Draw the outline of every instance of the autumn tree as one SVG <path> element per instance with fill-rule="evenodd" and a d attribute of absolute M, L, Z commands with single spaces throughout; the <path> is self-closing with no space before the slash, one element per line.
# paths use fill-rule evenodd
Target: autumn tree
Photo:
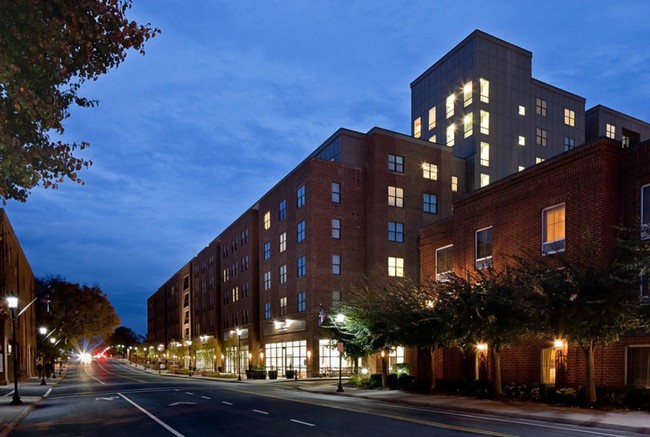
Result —
<path fill-rule="evenodd" d="M 25 202 L 33 186 L 41 185 L 55 189 L 66 178 L 83 184 L 77 173 L 93 164 L 75 153 L 89 146 L 87 142 L 67 142 L 60 139 L 64 131 L 63 121 L 68 118 L 72 107 L 93 107 L 98 103 L 79 94 L 83 82 L 97 79 L 123 62 L 129 48 L 144 54 L 144 42 L 156 35 L 160 30 L 127 19 L 126 12 L 131 6 L 131 0 L 15 0 L 0 2 L 0 197 L 5 203 L 9 198 Z"/>

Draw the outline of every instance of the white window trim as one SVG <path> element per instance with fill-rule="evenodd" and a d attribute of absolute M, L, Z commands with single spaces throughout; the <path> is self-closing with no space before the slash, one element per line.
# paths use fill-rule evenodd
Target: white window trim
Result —
<path fill-rule="evenodd" d="M 542 209 L 541 214 L 541 222 L 542 226 L 541 233 L 541 246 L 542 256 L 565 252 L 566 248 L 566 203 L 562 203 L 556 204 Z M 544 239 L 545 226 L 546 224 L 544 218 L 545 211 L 553 209 L 560 206 L 564 206 L 565 216 L 565 235 L 563 239 L 561 239 L 545 242 Z M 556 250 L 545 251 L 544 245 L 551 246 L 560 241 L 565 241 L 562 249 Z"/>
<path fill-rule="evenodd" d="M 493 263 L 491 263 L 493 256 L 491 255 L 487 257 L 478 258 L 478 241 L 477 237 L 478 233 L 484 231 L 488 229 L 493 229 L 493 225 L 476 230 L 475 233 L 474 243 L 475 247 L 475 267 L 478 269 L 483 269 L 488 267 Z M 494 232 L 492 237 L 494 238 Z M 494 242 L 491 243 L 494 244 Z"/>
<path fill-rule="evenodd" d="M 447 274 L 453 272 L 453 269 L 447 272 L 438 273 L 438 252 L 444 250 L 451 248 L 453 248 L 453 244 L 450 244 L 436 249 L 435 258 L 435 264 L 436 280 L 441 282 L 448 281 L 448 277 Z"/>
<path fill-rule="evenodd" d="M 628 378 L 628 349 L 631 348 L 643 348 L 650 347 L 650 344 L 635 344 L 633 345 L 628 345 L 625 347 L 624 364 L 624 377 L 625 385 L 629 385 Z"/>

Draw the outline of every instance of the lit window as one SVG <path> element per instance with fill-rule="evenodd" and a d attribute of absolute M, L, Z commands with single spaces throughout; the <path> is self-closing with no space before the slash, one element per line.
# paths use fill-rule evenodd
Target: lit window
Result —
<path fill-rule="evenodd" d="M 536 98 L 536 114 L 541 116 L 546 117 L 547 113 L 547 101 L 545 100 L 540 98 Z"/>
<path fill-rule="evenodd" d="M 458 177 L 456 176 L 452 176 L 451 179 L 451 188 L 452 192 L 457 192 L 458 190 Z"/>
<path fill-rule="evenodd" d="M 526 168 L 525 167 L 520 165 L 519 167 L 518 165 L 518 171 L 522 171 Z"/>
<path fill-rule="evenodd" d="M 564 137 L 564 145 L 565 151 L 567 151 L 573 149 L 575 146 L 575 140 L 572 138 L 568 137 Z"/>
<path fill-rule="evenodd" d="M 279 205 L 279 219 L 280 221 L 286 218 L 286 200 L 282 200 Z"/>
<path fill-rule="evenodd" d="M 423 193 L 423 211 L 427 213 L 437 214 L 437 195 L 427 193 Z"/>
<path fill-rule="evenodd" d="M 475 238 L 475 246 L 476 254 L 475 263 L 477 270 L 491 266 L 492 254 L 492 247 L 493 243 L 492 234 L 492 227 L 489 227 L 476 231 Z"/>
<path fill-rule="evenodd" d="M 331 235 L 333 239 L 340 239 L 341 237 L 341 220 L 339 219 L 332 219 L 331 222 L 332 231 L 331 229 Z"/>
<path fill-rule="evenodd" d="M 297 277 L 301 277 L 305 276 L 306 272 L 306 261 L 305 256 L 302 256 L 297 259 Z"/>
<path fill-rule="evenodd" d="M 413 136 L 416 138 L 420 138 L 421 136 L 421 117 L 418 117 L 418 118 L 414 120 L 413 127 Z"/>
<path fill-rule="evenodd" d="M 564 108 L 564 123 L 569 126 L 575 126 L 575 111 Z"/>
<path fill-rule="evenodd" d="M 455 127 L 454 122 L 447 127 L 446 132 L 446 145 L 449 147 L 453 147 L 455 143 Z"/>
<path fill-rule="evenodd" d="M 490 184 L 490 176 L 489 174 L 481 173 L 480 176 L 480 187 L 484 187 Z"/>
<path fill-rule="evenodd" d="M 536 164 L 542 163 L 544 160 L 544 158 L 540 157 L 536 157 Z"/>
<path fill-rule="evenodd" d="M 466 107 L 472 103 L 472 97 L 473 85 L 471 80 L 464 85 L 463 90 L 463 97 L 464 107 Z"/>
<path fill-rule="evenodd" d="M 542 210 L 542 253 L 547 254 L 559 252 L 563 252 L 565 249 L 565 205 L 561 204 Z"/>
<path fill-rule="evenodd" d="M 526 141 L 525 136 L 518 136 L 518 145 L 523 146 L 525 146 Z"/>
<path fill-rule="evenodd" d="M 446 108 L 446 117 L 447 119 L 453 116 L 454 114 L 455 94 L 452 94 L 447 97 L 445 106 Z"/>
<path fill-rule="evenodd" d="M 287 299 L 286 297 L 282 297 L 281 299 L 280 297 L 280 316 L 282 316 L 286 315 Z"/>
<path fill-rule="evenodd" d="M 284 252 L 286 249 L 286 243 L 287 237 L 286 232 L 284 232 L 280 234 L 279 241 L 279 252 Z"/>
<path fill-rule="evenodd" d="M 341 273 L 341 260 L 340 255 L 332 255 L 332 274 L 335 275 L 340 275 Z"/>
<path fill-rule="evenodd" d="M 302 207 L 305 203 L 305 186 L 303 185 L 296 190 L 297 208 L 298 208 Z"/>
<path fill-rule="evenodd" d="M 265 242 L 264 245 L 264 259 L 266 260 L 270 259 L 271 253 L 271 246 L 270 242 Z"/>
<path fill-rule="evenodd" d="M 490 127 L 490 115 L 488 111 L 481 110 L 480 113 L 480 130 L 481 134 L 489 135 Z"/>
<path fill-rule="evenodd" d="M 287 281 L 287 266 L 285 265 L 281 265 L 279 269 L 279 283 L 281 284 L 285 284 Z"/>
<path fill-rule="evenodd" d="M 271 218 L 270 211 L 268 211 L 264 213 L 263 221 L 264 225 L 264 229 L 267 230 L 270 228 L 271 224 Z"/>
<path fill-rule="evenodd" d="M 539 145 L 543 146 L 547 146 L 547 133 L 546 129 L 536 128 L 536 143 Z"/>
<path fill-rule="evenodd" d="M 450 245 L 437 249 L 436 250 L 436 280 L 446 280 L 448 274 L 452 272 L 453 268 L 453 245 Z"/>
<path fill-rule="evenodd" d="M 297 242 L 300 242 L 304 240 L 305 238 L 305 220 L 301 221 L 297 224 Z"/>
<path fill-rule="evenodd" d="M 435 129 L 436 125 L 436 108 L 434 105 L 431 109 L 430 107 L 428 114 L 429 118 L 429 122 L 428 126 L 429 130 Z"/>
<path fill-rule="evenodd" d="M 650 239 L 650 185 L 646 185 L 641 188 L 641 227 L 642 231 L 641 236 L 642 239 Z"/>
<path fill-rule="evenodd" d="M 404 173 L 404 157 L 399 155 L 388 154 L 388 170 L 391 171 L 398 173 Z"/>
<path fill-rule="evenodd" d="M 435 143 L 437 142 L 437 135 L 435 134 L 433 135 L 429 138 L 429 140 L 430 142 Z"/>
<path fill-rule="evenodd" d="M 388 276 L 395 277 L 404 277 L 404 259 L 397 257 L 388 257 Z"/>
<path fill-rule="evenodd" d="M 488 143 L 486 142 L 481 142 L 480 145 L 480 165 L 487 167 L 490 165 L 490 147 Z"/>
<path fill-rule="evenodd" d="M 479 79 L 480 85 L 480 101 L 484 103 L 489 103 L 489 81 L 485 79 L 481 78 Z"/>
<path fill-rule="evenodd" d="M 264 319 L 267 320 L 271 319 L 271 306 L 270 302 L 265 302 L 264 307 Z"/>
<path fill-rule="evenodd" d="M 615 131 L 616 129 L 614 125 L 610 124 L 606 124 L 606 135 L 608 138 L 615 139 Z"/>
<path fill-rule="evenodd" d="M 464 134 L 464 138 L 467 138 L 473 134 L 473 115 L 474 114 L 470 113 L 466 115 L 465 115 L 463 119 Z"/>
<path fill-rule="evenodd" d="M 403 208 L 403 204 L 404 200 L 403 195 L 403 189 L 391 186 L 388 186 L 388 205 L 394 207 Z"/>
<path fill-rule="evenodd" d="M 265 290 L 269 290 L 271 287 L 271 273 L 272 272 L 268 271 L 264 273 L 264 288 Z"/>
<path fill-rule="evenodd" d="M 436 180 L 437 180 L 438 172 L 438 168 L 436 164 L 433 164 L 424 162 L 423 164 L 422 162 L 423 178 L 427 179 Z"/>
<path fill-rule="evenodd" d="M 297 312 L 302 312 L 306 311 L 306 299 L 305 292 L 301 291 L 297 293 Z"/>
<path fill-rule="evenodd" d="M 388 224 L 388 241 L 402 243 L 404 242 L 404 224 L 399 222 L 395 222 L 389 221 Z"/>
<path fill-rule="evenodd" d="M 331 201 L 334 203 L 340 203 L 341 197 L 341 189 L 340 184 L 336 182 L 332 182 L 331 187 Z"/>
<path fill-rule="evenodd" d="M 518 108 L 518 114 L 522 116 L 525 116 L 526 114 L 526 110 L 525 106 L 521 105 L 519 105 Z"/>
<path fill-rule="evenodd" d="M 650 346 L 641 346 L 631 345 L 627 347 L 627 373 L 626 371 L 627 379 L 626 384 L 630 386 L 643 387 L 650 387 Z"/>

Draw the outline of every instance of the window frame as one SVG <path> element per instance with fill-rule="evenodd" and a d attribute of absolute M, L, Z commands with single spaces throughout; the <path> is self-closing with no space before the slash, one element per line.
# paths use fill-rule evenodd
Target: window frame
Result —
<path fill-rule="evenodd" d="M 404 208 L 404 192 L 403 188 L 398 187 L 394 186 L 388 186 L 388 206 L 399 208 Z M 391 194 L 391 189 L 393 190 L 393 194 Z"/>
<path fill-rule="evenodd" d="M 271 243 L 269 242 L 265 242 L 263 246 L 263 259 L 265 260 L 269 260 L 271 257 Z"/>
<path fill-rule="evenodd" d="M 287 235 L 286 231 L 284 232 L 282 232 L 279 236 L 279 253 L 282 253 L 286 251 Z"/>
<path fill-rule="evenodd" d="M 341 219 L 336 218 L 332 218 L 331 221 L 331 235 L 332 239 L 339 240 L 341 239 Z M 337 225 L 339 226 L 335 226 L 335 224 Z"/>
<path fill-rule="evenodd" d="M 283 200 L 279 202 L 279 209 L 278 220 L 281 221 L 285 219 L 286 217 L 286 201 L 284 198 Z"/>
<path fill-rule="evenodd" d="M 453 272 L 453 243 L 436 249 L 435 254 L 435 272 L 436 280 L 440 281 L 444 281 L 448 280 L 448 274 Z M 452 250 L 451 255 L 451 265 L 450 269 L 439 273 L 438 265 L 439 267 L 439 253 L 447 250 Z"/>
<path fill-rule="evenodd" d="M 331 202 L 336 204 L 340 204 L 341 202 L 341 184 L 338 182 L 332 182 L 331 185 Z"/>
<path fill-rule="evenodd" d="M 296 296 L 297 298 L 297 312 L 305 312 L 306 310 L 306 295 L 305 291 L 299 291 Z"/>
<path fill-rule="evenodd" d="M 475 243 L 475 265 L 476 269 L 482 269 L 490 267 L 492 264 L 493 254 L 494 238 L 493 234 L 494 226 L 489 226 L 482 228 L 476 230 L 474 239 Z M 490 232 L 490 239 L 489 243 L 490 253 L 489 255 L 479 257 L 479 234 L 489 230 Z"/>
<path fill-rule="evenodd" d="M 304 255 L 297 258 L 296 262 L 297 268 L 297 278 L 303 277 L 306 276 L 306 258 Z"/>
<path fill-rule="evenodd" d="M 297 208 L 300 208 L 305 205 L 305 200 L 306 192 L 305 185 L 303 184 L 296 189 L 296 202 Z"/>
<path fill-rule="evenodd" d="M 404 162 L 405 160 L 403 155 L 388 154 L 388 170 L 395 173 L 403 174 L 405 167 Z"/>
<path fill-rule="evenodd" d="M 333 275 L 335 275 L 340 276 L 341 274 L 342 269 L 341 260 L 341 256 L 339 255 L 333 254 L 331 260 L 332 258 L 332 264 L 331 271 Z"/>
<path fill-rule="evenodd" d="M 423 162 L 421 165 L 422 171 L 422 175 L 424 179 L 433 180 L 437 180 L 438 178 L 438 168 L 437 164 L 435 164 L 427 162 Z"/>
<path fill-rule="evenodd" d="M 542 209 L 541 214 L 541 223 L 542 227 L 541 231 L 541 250 L 543 256 L 558 253 L 566 252 L 566 202 L 562 203 L 556 204 Z M 551 241 L 547 241 L 547 231 L 548 233 L 547 214 L 551 211 L 556 210 L 561 207 L 563 208 L 564 221 L 563 222 L 563 238 Z"/>
<path fill-rule="evenodd" d="M 388 256 L 388 277 L 404 277 L 404 258 L 398 257 L 394 257 Z M 393 265 L 391 267 L 391 261 L 393 261 Z"/>
<path fill-rule="evenodd" d="M 436 194 L 428 193 L 423 193 L 422 200 L 423 212 L 430 214 L 438 214 L 438 197 Z"/>
<path fill-rule="evenodd" d="M 306 227 L 305 220 L 302 220 L 297 223 L 296 228 L 296 233 L 297 243 L 299 243 L 305 240 L 306 236 Z"/>
<path fill-rule="evenodd" d="M 388 221 L 388 242 L 404 243 L 404 223 L 402 222 Z M 391 224 L 393 228 L 391 231 Z"/>

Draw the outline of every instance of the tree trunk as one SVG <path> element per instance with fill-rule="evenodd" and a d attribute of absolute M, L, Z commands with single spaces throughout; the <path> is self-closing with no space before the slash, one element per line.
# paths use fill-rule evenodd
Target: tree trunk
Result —
<path fill-rule="evenodd" d="M 435 348 L 418 348 L 417 353 L 417 366 L 416 381 L 420 389 L 428 392 L 432 392 L 435 390 L 436 378 L 434 359 Z"/>
<path fill-rule="evenodd" d="M 498 346 L 493 346 L 491 356 L 492 356 L 493 378 L 493 389 L 495 397 L 500 397 L 503 395 L 502 388 L 501 370 L 500 363 L 500 358 L 501 348 Z"/>
<path fill-rule="evenodd" d="M 585 399 L 586 403 L 591 404 L 595 403 L 597 400 L 595 378 L 595 345 L 593 339 L 583 348 L 586 358 L 586 369 L 585 392 Z"/>

